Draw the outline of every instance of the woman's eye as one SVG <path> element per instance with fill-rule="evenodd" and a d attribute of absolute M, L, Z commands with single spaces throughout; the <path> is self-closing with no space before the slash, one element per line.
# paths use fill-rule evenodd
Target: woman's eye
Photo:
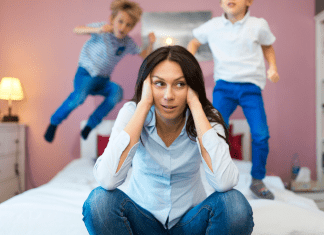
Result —
<path fill-rule="evenodd" d="M 155 82 L 154 84 L 157 86 L 162 86 L 163 85 L 162 82 Z"/>
<path fill-rule="evenodd" d="M 181 82 L 179 83 L 177 83 L 177 87 L 182 87 L 186 85 L 185 83 Z"/>

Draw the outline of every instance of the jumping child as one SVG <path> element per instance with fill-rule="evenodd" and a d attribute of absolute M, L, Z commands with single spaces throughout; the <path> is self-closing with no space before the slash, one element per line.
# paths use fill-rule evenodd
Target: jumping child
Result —
<path fill-rule="evenodd" d="M 267 199 L 274 199 L 274 195 L 269 191 L 262 181 L 266 173 L 266 163 L 269 150 L 268 142 L 269 134 L 264 106 L 261 91 L 265 86 L 267 77 L 275 84 L 279 79 L 276 63 L 275 54 L 272 45 L 275 41 L 275 37 L 270 30 L 267 21 L 262 18 L 251 17 L 248 9 L 252 4 L 254 0 L 221 0 L 220 4 L 224 11 L 224 15 L 212 19 L 197 28 L 193 30 L 194 39 L 188 45 L 188 49 L 192 54 L 196 53 L 201 44 L 208 43 L 213 55 L 214 61 L 214 79 L 216 83 L 213 93 L 213 105 L 221 114 L 228 128 L 229 118 L 239 104 L 241 106 L 249 124 L 252 136 L 252 182 L 250 188 L 257 197 Z M 263 56 L 269 62 L 269 68 L 266 76 L 265 69 L 265 65 Z"/>
<path fill-rule="evenodd" d="M 137 3 L 126 0 L 116 0 L 111 3 L 111 8 L 110 25 L 105 22 L 88 24 L 90 25 L 77 27 L 73 30 L 77 34 L 90 34 L 91 38 L 85 43 L 81 51 L 77 70 L 74 81 L 74 90 L 52 116 L 50 120 L 50 124 L 44 136 L 47 142 L 52 142 L 58 125 L 76 108 L 83 103 L 88 95 L 102 95 L 106 99 L 101 103 L 90 117 L 85 127 L 81 132 L 81 136 L 86 139 L 91 130 L 96 127 L 109 112 L 113 109 L 116 104 L 122 100 L 123 94 L 122 88 L 117 84 L 109 80 L 110 76 L 118 62 L 127 54 L 138 54 L 144 59 L 152 50 L 155 39 L 154 33 L 149 33 L 149 46 L 142 52 L 133 40 L 128 34 L 140 19 L 143 11 Z"/>

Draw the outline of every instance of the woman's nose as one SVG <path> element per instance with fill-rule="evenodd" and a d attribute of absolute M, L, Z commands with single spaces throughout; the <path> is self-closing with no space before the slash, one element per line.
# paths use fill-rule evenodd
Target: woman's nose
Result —
<path fill-rule="evenodd" d="M 171 87 L 167 87 L 165 90 L 164 97 L 164 99 L 169 100 L 175 99 L 174 98 L 174 94 Z"/>

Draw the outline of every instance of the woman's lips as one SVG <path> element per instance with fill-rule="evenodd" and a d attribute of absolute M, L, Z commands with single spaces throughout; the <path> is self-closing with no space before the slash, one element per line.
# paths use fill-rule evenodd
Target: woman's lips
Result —
<path fill-rule="evenodd" d="M 164 109 L 171 110 L 172 110 L 176 108 L 176 106 L 165 105 L 161 105 Z"/>

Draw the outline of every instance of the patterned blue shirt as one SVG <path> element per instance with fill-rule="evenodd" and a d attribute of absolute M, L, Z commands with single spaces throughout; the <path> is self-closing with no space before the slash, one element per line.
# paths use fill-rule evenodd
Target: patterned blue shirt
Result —
<path fill-rule="evenodd" d="M 85 43 L 81 51 L 79 59 L 79 66 L 87 70 L 92 77 L 100 76 L 103 77 L 109 77 L 113 71 L 114 68 L 121 59 L 127 54 L 140 54 L 140 49 L 133 40 L 133 39 L 128 36 L 122 39 L 116 38 L 113 33 L 103 33 L 101 34 L 91 34 L 91 38 Z M 100 23 L 93 23 L 86 26 L 90 27 L 100 27 L 106 24 L 106 22 L 102 22 Z"/>
<path fill-rule="evenodd" d="M 103 154 L 98 158 L 94 167 L 94 175 L 98 183 L 104 188 L 108 190 L 113 190 L 124 182 L 131 165 L 132 170 L 126 194 L 139 205 L 149 211 L 163 224 L 165 228 L 170 228 L 175 225 L 186 212 L 204 200 L 207 196 L 203 186 L 200 174 L 200 166 L 202 161 L 208 183 L 217 191 L 223 192 L 231 189 L 238 183 L 239 175 L 238 169 L 232 160 L 229 151 L 229 146 L 217 133 L 224 136 L 224 130 L 222 126 L 218 124 L 212 123 L 213 128 L 209 130 L 203 135 L 202 142 L 212 161 L 213 173 L 209 168 L 202 156 L 199 143 L 197 137 L 196 142 L 191 140 L 188 136 L 184 125 L 180 135 L 168 148 L 157 133 L 156 124 L 155 109 L 153 105 L 146 119 L 142 130 L 141 137 L 143 144 L 140 141 L 133 146 L 119 171 L 115 174 L 121 155 L 130 142 L 130 136 L 123 130 L 135 112 L 136 106 L 135 102 L 129 102 L 124 104 L 120 111 L 113 127 L 109 142 Z M 167 225 L 166 223 L 168 216 L 169 218 Z M 186 112 L 188 117 L 189 111 Z"/>

